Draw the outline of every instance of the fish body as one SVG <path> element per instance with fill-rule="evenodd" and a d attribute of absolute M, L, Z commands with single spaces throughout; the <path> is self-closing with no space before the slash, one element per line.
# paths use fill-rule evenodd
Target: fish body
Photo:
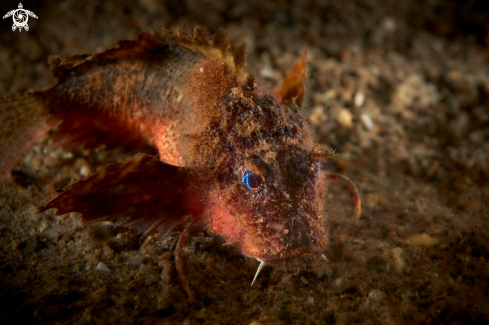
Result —
<path fill-rule="evenodd" d="M 4 98 L 0 102 L 1 133 L 0 154 L 1 180 L 29 147 L 56 126 L 55 140 L 69 148 L 76 146 L 94 147 L 103 144 L 110 146 L 148 144 L 158 149 L 158 157 L 140 154 L 128 162 L 104 166 L 93 175 L 67 187 L 64 192 L 41 207 L 40 211 L 57 208 L 57 215 L 74 211 L 82 213 L 84 224 L 111 220 L 115 226 L 134 227 L 142 234 L 158 233 L 160 237 L 179 227 L 186 227 L 175 252 L 180 279 L 191 297 L 181 264 L 181 247 L 188 233 L 189 225 L 200 223 L 248 256 L 268 265 L 287 269 L 306 263 L 321 254 L 328 240 L 322 201 L 327 176 L 320 166 L 320 159 L 325 156 L 315 146 L 310 129 L 298 112 L 303 97 L 306 63 L 305 56 L 284 80 L 282 87 L 272 94 L 258 87 L 253 77 L 247 73 L 244 47 L 232 48 L 221 30 L 211 39 L 197 27 L 192 38 L 180 30 L 175 34 L 167 30 L 140 34 L 135 41 L 118 41 L 118 47 L 92 55 L 57 56 L 50 59 L 54 76 L 58 78 L 57 85 L 46 91 Z"/>

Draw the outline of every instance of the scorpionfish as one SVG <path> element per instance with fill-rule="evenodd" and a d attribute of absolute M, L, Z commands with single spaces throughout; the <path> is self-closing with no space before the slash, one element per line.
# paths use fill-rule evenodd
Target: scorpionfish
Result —
<path fill-rule="evenodd" d="M 165 30 L 140 33 L 135 41 L 119 41 L 116 47 L 93 55 L 55 56 L 48 60 L 58 84 L 48 90 L 6 97 L 0 100 L 0 181 L 4 180 L 19 158 L 37 141 L 53 129 L 55 139 L 69 148 L 80 146 L 91 148 L 104 144 L 108 146 L 150 145 L 157 149 L 158 157 L 140 153 L 128 162 L 111 164 L 99 168 L 95 174 L 70 185 L 59 195 L 40 208 L 40 212 L 56 207 L 56 215 L 72 212 L 81 212 L 83 225 L 110 220 L 116 227 L 135 228 L 142 235 L 156 233 L 162 237 L 179 228 L 183 229 L 174 252 L 178 276 L 189 298 L 193 299 L 183 268 L 182 248 L 193 224 L 201 224 L 246 255 L 261 262 L 253 283 L 264 264 L 287 269 L 308 263 L 321 255 L 328 241 L 326 218 L 323 214 L 323 198 L 327 181 L 337 179 L 344 181 L 354 193 L 358 217 L 360 209 L 360 200 L 354 184 L 342 175 L 328 174 L 321 168 L 321 160 L 329 155 L 315 146 L 311 130 L 298 112 L 303 99 L 306 70 L 305 55 L 283 80 L 281 87 L 271 93 L 260 88 L 246 69 L 245 46 L 232 47 L 221 29 L 211 38 L 198 26 L 191 37 L 180 29 L 175 33 Z"/>

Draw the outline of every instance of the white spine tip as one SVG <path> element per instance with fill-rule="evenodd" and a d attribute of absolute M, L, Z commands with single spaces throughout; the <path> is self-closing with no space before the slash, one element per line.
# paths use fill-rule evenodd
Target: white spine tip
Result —
<path fill-rule="evenodd" d="M 254 278 L 251 284 L 251 288 L 252 287 L 254 283 L 257 278 L 257 277 L 261 271 L 263 267 L 264 265 L 265 267 L 265 262 L 259 260 L 257 261 L 260 261 L 260 264 L 258 268 Z"/>

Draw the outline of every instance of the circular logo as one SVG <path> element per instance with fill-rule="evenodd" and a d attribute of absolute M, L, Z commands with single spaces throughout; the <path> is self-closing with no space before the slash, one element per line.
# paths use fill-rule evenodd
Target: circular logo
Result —
<path fill-rule="evenodd" d="M 14 23 L 17 27 L 22 28 L 27 25 L 28 20 L 28 16 L 27 12 L 23 9 L 17 9 L 13 15 L 13 19 Z"/>
<path fill-rule="evenodd" d="M 28 10 L 23 9 L 23 5 L 19 2 L 18 9 L 14 10 L 12 10 L 3 16 L 3 19 L 12 16 L 13 20 L 12 30 L 14 31 L 19 28 L 19 33 L 23 28 L 27 31 L 29 30 L 28 21 L 29 16 L 30 16 L 37 19 L 38 17 L 32 12 Z"/>

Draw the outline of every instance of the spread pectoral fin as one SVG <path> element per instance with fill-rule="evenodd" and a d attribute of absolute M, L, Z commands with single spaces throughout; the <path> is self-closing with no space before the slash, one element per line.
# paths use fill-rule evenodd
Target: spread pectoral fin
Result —
<path fill-rule="evenodd" d="M 140 234 L 147 234 L 154 230 L 158 231 L 160 237 L 165 235 L 182 222 L 188 210 L 187 195 L 187 173 L 185 169 L 166 164 L 151 156 L 139 154 L 128 162 L 111 164 L 101 167 L 96 173 L 89 177 L 68 186 L 63 193 L 51 200 L 44 206 L 39 208 L 40 212 L 53 208 L 57 209 L 56 216 L 70 212 L 80 212 L 83 216 L 82 223 L 87 224 L 102 221 L 112 221 L 115 227 L 131 227 L 137 229 Z"/>
<path fill-rule="evenodd" d="M 288 75 L 283 78 L 282 83 L 280 88 L 275 90 L 274 96 L 280 103 L 284 103 L 295 99 L 295 103 L 299 106 L 301 106 L 304 95 L 305 82 L 307 75 L 307 57 L 305 54 L 301 56 L 301 60 L 295 65 Z"/>

